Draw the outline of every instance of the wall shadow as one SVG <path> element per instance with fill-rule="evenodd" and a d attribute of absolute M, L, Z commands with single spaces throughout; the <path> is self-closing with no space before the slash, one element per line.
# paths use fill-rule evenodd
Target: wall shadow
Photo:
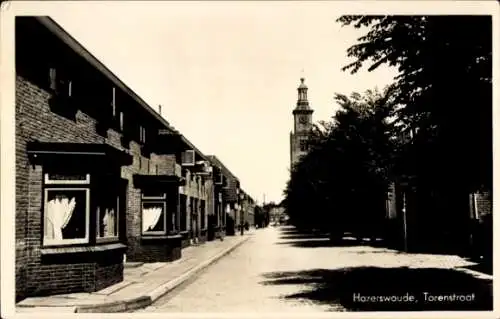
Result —
<path fill-rule="evenodd" d="M 286 234 L 279 236 L 280 239 L 289 240 L 295 240 L 306 239 L 323 238 L 327 238 L 329 237 L 328 234 L 323 234 L 317 233 L 319 234 Z"/>
<path fill-rule="evenodd" d="M 383 241 L 366 241 L 360 240 L 353 238 L 349 238 L 345 237 L 340 240 L 333 241 L 328 238 L 323 236 L 321 237 L 304 237 L 300 239 L 296 240 L 290 240 L 278 242 L 275 244 L 280 245 L 288 245 L 292 247 L 303 248 L 311 248 L 334 247 L 344 247 L 365 246 L 381 248 L 387 247 Z"/>
<path fill-rule="evenodd" d="M 378 248 L 385 248 L 398 251 L 404 254 L 404 243 L 402 239 L 397 239 L 387 236 L 382 233 L 375 237 L 385 237 L 375 241 L 365 240 L 366 236 L 361 235 L 351 232 L 344 232 L 344 238 L 338 240 L 334 243 L 329 241 L 329 234 L 318 231 L 305 231 L 294 228 L 294 226 L 286 226 L 279 230 L 281 233 L 279 238 L 283 241 L 276 243 L 280 245 L 289 245 L 294 247 L 305 248 L 334 247 L 368 246 Z M 456 247 L 448 245 L 442 244 L 442 238 L 428 238 L 425 240 L 421 240 L 417 243 L 410 243 L 408 253 L 417 254 L 450 255 L 457 255 L 466 258 L 471 256 L 471 251 L 460 246 Z M 476 270 L 488 274 L 492 274 L 492 260 L 473 260 L 481 265 L 473 266 L 472 270 Z"/>
<path fill-rule="evenodd" d="M 339 269 L 318 269 L 293 272 L 275 272 L 262 274 L 266 280 L 260 283 L 266 285 L 297 285 L 303 290 L 293 294 L 282 296 L 285 300 L 305 300 L 320 304 L 330 305 L 332 311 L 338 308 L 338 304 L 348 311 L 473 311 L 485 311 L 493 309 L 493 302 L 491 281 L 475 278 L 470 275 L 451 269 L 424 268 L 412 269 L 404 267 L 398 268 L 356 267 Z M 369 296 L 385 297 L 385 300 L 369 300 Z M 463 300 L 453 299 L 453 294 L 465 296 Z M 452 296 L 444 299 L 437 299 L 440 295 Z M 395 301 L 391 296 L 398 296 Z"/>

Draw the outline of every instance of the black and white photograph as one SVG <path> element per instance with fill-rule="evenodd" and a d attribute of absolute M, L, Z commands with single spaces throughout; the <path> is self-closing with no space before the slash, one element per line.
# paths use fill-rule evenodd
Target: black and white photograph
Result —
<path fill-rule="evenodd" d="M 494 315 L 494 253 L 493 210 L 495 110 L 498 106 L 498 4 L 494 1 L 190 1 L 9 1 L 1 3 L 1 163 L 2 317 L 119 313 L 129 317 L 242 314 L 259 317 L 274 313 L 287 316 L 353 313 L 411 316 L 430 314 L 481 317 Z"/>

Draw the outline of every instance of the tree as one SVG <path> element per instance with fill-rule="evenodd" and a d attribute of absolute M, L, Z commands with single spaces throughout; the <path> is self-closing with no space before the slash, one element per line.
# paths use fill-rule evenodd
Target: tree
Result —
<path fill-rule="evenodd" d="M 433 184 L 452 183 L 471 191 L 484 187 L 491 189 L 492 183 L 492 24 L 490 16 L 342 16 L 337 20 L 344 26 L 352 25 L 356 28 L 370 28 L 366 34 L 358 39 L 358 43 L 350 47 L 346 53 L 356 60 L 342 69 L 357 73 L 363 65 L 370 64 L 368 70 L 371 71 L 384 64 L 397 67 L 400 73 L 395 80 L 393 95 L 395 103 L 403 106 L 398 114 L 399 120 L 412 129 L 427 146 L 427 150 L 419 150 L 420 157 L 424 160 L 419 166 L 426 168 L 418 174 L 424 180 L 430 178 Z M 429 170 L 429 161 L 433 164 Z"/>
<path fill-rule="evenodd" d="M 371 225 L 383 219 L 384 198 L 392 164 L 391 160 L 394 147 L 392 140 L 392 123 L 387 120 L 394 107 L 389 97 L 390 88 L 381 93 L 376 90 L 369 90 L 363 95 L 356 93 L 349 96 L 338 94 L 334 98 L 341 108 L 335 115 L 331 123 L 323 123 L 314 130 L 311 149 L 292 170 L 290 179 L 285 190 L 285 206 L 291 223 L 302 228 L 313 228 L 334 232 L 342 232 L 346 230 L 367 231 L 366 225 Z"/>
<path fill-rule="evenodd" d="M 366 64 L 369 72 L 384 64 L 397 67 L 400 73 L 395 79 L 392 97 L 395 103 L 402 106 L 396 114 L 401 127 L 412 132 L 411 142 L 400 146 L 395 167 L 398 177 L 407 183 L 415 194 L 415 201 L 419 203 L 418 216 L 432 216 L 433 223 L 440 232 L 444 228 L 457 229 L 460 234 L 468 221 L 468 194 L 479 189 L 492 190 L 492 21 L 490 16 L 342 16 L 338 20 L 342 25 L 368 29 L 366 34 L 347 50 L 348 56 L 355 60 L 343 69 L 356 73 Z M 429 219 L 421 218 L 423 225 Z M 450 227 L 450 218 L 454 225 Z"/>

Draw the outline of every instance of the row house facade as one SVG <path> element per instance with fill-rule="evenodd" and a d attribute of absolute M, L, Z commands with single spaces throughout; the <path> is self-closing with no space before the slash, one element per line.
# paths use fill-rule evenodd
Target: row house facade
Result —
<path fill-rule="evenodd" d="M 219 200 L 218 204 L 221 210 L 223 223 L 226 235 L 234 235 L 240 222 L 238 213 L 240 210 L 240 180 L 224 165 L 220 159 L 213 155 L 208 156 L 208 157 L 211 164 L 215 167 L 217 167 L 217 174 L 219 182 L 217 186 L 216 191 Z"/>
<path fill-rule="evenodd" d="M 254 227 L 255 225 L 255 208 L 256 204 L 253 198 L 248 194 L 245 191 L 241 190 L 240 193 L 244 196 L 240 196 L 241 216 L 241 220 L 243 225 L 248 228 L 250 227 Z"/>
<path fill-rule="evenodd" d="M 226 182 L 219 165 L 212 165 L 211 157 L 206 156 L 49 17 L 16 17 L 16 90 L 15 94 L 16 192 L 15 230 L 16 258 L 15 268 L 17 301 L 27 297 L 76 292 L 94 292 L 122 281 L 124 261 L 153 262 L 173 261 L 182 257 L 182 247 L 215 239 L 212 225 L 218 226 L 217 231 L 219 236 L 225 225 L 223 214 L 226 202 L 231 202 L 221 193 Z"/>

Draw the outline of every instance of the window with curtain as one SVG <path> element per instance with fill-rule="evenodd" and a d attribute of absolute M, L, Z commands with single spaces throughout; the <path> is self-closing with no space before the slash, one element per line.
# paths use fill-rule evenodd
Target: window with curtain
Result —
<path fill-rule="evenodd" d="M 61 245 L 83 243 L 88 243 L 89 237 L 89 188 L 57 187 L 46 187 L 44 193 L 43 228 L 43 245 Z"/>
<path fill-rule="evenodd" d="M 109 239 L 118 238 L 118 229 L 119 213 L 120 209 L 119 204 L 120 199 L 119 196 L 112 194 L 107 194 L 109 195 L 101 200 L 96 209 L 97 229 L 96 236 L 97 234 L 97 239 Z"/>
<path fill-rule="evenodd" d="M 166 235 L 166 203 L 161 201 L 143 201 L 142 206 L 142 234 L 153 234 Z"/>

